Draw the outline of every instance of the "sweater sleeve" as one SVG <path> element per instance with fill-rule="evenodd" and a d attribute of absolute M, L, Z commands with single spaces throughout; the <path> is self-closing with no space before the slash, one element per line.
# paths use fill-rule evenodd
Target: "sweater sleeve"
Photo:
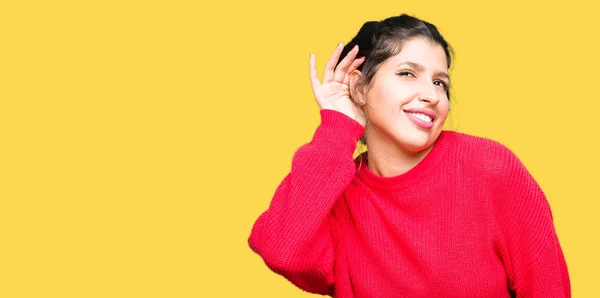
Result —
<path fill-rule="evenodd" d="M 320 110 L 321 122 L 317 128 L 311 142 L 300 147 L 294 154 L 290 173 L 285 177 L 276 190 L 268 209 L 260 215 L 254 224 L 248 241 L 250 248 L 261 256 L 267 266 L 275 272 L 283 276 L 298 287 L 308 292 L 326 295 L 333 295 L 334 238 L 331 229 L 333 219 L 330 212 L 336 200 L 350 183 L 356 171 L 353 156 L 357 142 L 364 132 L 364 128 L 357 122 L 336 110 Z"/>
<path fill-rule="evenodd" d="M 538 184 L 519 159 L 507 148 L 502 146 L 499 174 L 496 186 L 497 199 L 495 203 L 498 226 L 503 240 L 500 246 L 500 253 L 505 264 L 510 289 L 515 292 L 517 298 L 536 297 L 571 297 L 570 281 L 567 266 L 554 225 L 551 209 L 545 195 Z"/>

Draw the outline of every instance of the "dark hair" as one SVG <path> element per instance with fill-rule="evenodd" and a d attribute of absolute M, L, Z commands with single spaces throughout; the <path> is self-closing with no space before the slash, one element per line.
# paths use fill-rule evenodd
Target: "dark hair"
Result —
<path fill-rule="evenodd" d="M 405 14 L 402 14 L 398 16 L 390 17 L 381 21 L 368 21 L 364 23 L 357 34 L 350 42 L 346 44 L 337 63 L 338 65 L 342 60 L 355 45 L 359 45 L 359 51 L 356 57 L 365 56 L 365 60 L 358 68 L 361 72 L 361 78 L 357 81 L 356 88 L 361 88 L 365 86 L 371 87 L 373 78 L 382 63 L 391 57 L 400 53 L 405 43 L 411 39 L 417 37 L 425 38 L 427 40 L 442 47 L 446 55 L 447 65 L 449 69 L 454 52 L 452 48 L 446 41 L 433 24 Z M 446 90 L 447 99 L 450 99 L 450 90 Z M 364 136 L 361 141 L 366 144 Z"/>

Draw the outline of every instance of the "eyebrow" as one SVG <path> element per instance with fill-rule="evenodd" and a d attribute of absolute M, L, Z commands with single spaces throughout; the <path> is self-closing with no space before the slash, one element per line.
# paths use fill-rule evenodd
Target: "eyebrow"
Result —
<path fill-rule="evenodd" d="M 396 65 L 396 67 L 400 66 L 401 65 L 406 64 L 415 69 L 418 71 L 424 71 L 424 66 L 415 62 L 409 61 L 405 61 Z M 450 78 L 447 72 L 438 72 L 433 75 L 444 78 L 450 83 Z"/>

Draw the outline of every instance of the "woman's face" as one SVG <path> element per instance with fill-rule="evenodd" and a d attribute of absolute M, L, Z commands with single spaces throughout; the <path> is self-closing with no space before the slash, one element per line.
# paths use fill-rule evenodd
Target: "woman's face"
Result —
<path fill-rule="evenodd" d="M 431 147 L 442 131 L 449 109 L 449 100 L 446 94 L 446 87 L 450 84 L 447 68 L 446 56 L 443 48 L 422 38 L 413 38 L 406 43 L 400 53 L 384 61 L 374 76 L 372 87 L 366 95 L 366 113 L 370 123 L 367 127 L 367 140 L 368 144 L 376 143 L 397 146 L 404 151 L 416 153 Z"/>

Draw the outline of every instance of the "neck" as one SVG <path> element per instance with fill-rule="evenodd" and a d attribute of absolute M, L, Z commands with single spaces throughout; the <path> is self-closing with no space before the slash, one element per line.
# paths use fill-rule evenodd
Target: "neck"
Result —
<path fill-rule="evenodd" d="M 426 157 L 433 147 L 433 145 L 423 150 L 416 152 L 412 152 L 404 150 L 399 145 L 388 140 L 383 140 L 379 139 L 371 142 L 367 139 L 368 146 L 367 155 L 367 165 L 369 169 L 372 172 L 382 177 L 391 177 L 400 175 L 406 172 L 415 166 Z"/>

